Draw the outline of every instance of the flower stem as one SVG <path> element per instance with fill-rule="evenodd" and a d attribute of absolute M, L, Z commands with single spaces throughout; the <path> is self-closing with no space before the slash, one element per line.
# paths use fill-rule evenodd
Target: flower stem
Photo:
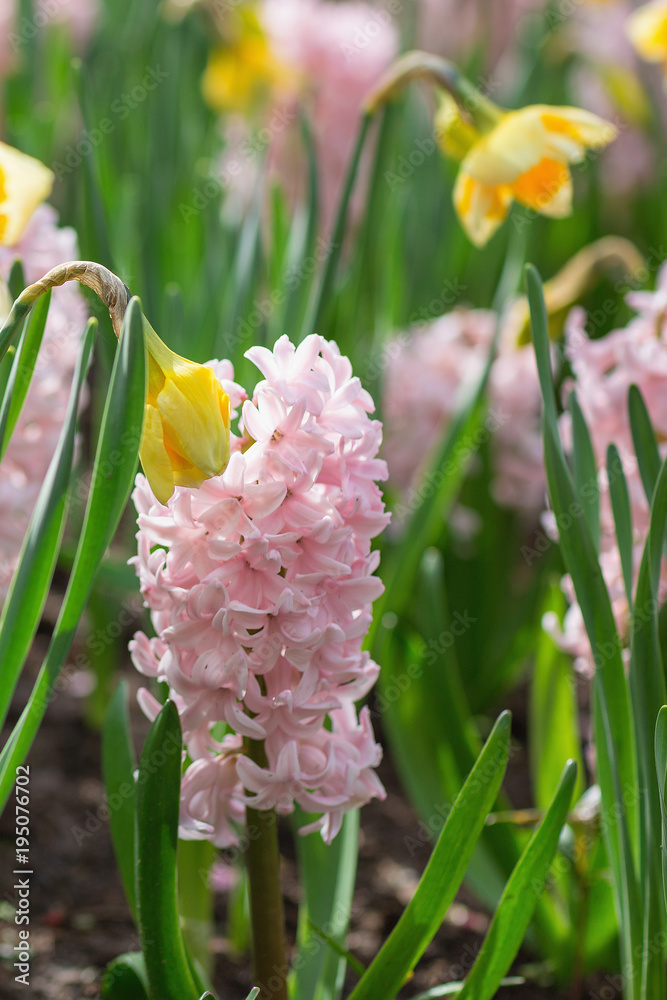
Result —
<path fill-rule="evenodd" d="M 378 84 L 365 99 L 364 104 L 367 113 L 373 114 L 409 82 L 415 79 L 425 79 L 450 93 L 462 110 L 467 113 L 477 127 L 482 131 L 486 131 L 495 126 L 501 116 L 501 110 L 466 79 L 453 63 L 448 60 L 430 53 L 415 50 L 407 53 L 396 61 L 380 80 Z"/>
<path fill-rule="evenodd" d="M 247 807 L 248 850 L 246 854 L 249 889 L 254 962 L 254 974 L 262 995 L 273 1000 L 287 1000 L 287 979 L 288 967 L 285 938 L 283 902 L 280 881 L 276 810 L 255 810 Z M 258 765 L 266 767 L 267 761 L 263 743 L 245 739 L 245 753 Z"/>

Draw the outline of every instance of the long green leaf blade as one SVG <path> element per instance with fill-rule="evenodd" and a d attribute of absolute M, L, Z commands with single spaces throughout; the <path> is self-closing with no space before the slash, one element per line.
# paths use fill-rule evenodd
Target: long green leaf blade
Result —
<path fill-rule="evenodd" d="M 600 502 L 596 461 L 591 437 L 575 392 L 571 392 L 569 399 L 569 406 L 572 426 L 574 480 L 575 488 L 585 516 L 595 551 L 599 553 L 600 543 Z"/>
<path fill-rule="evenodd" d="M 639 388 L 635 385 L 631 385 L 628 394 L 628 407 L 630 426 L 635 451 L 638 461 L 641 480 L 649 505 L 652 500 L 653 492 L 660 470 L 661 462 L 657 440 L 645 402 Z"/>
<path fill-rule="evenodd" d="M 571 802 L 576 779 L 577 767 L 575 761 L 568 761 L 552 801 L 541 824 L 529 842 L 508 882 L 478 956 L 459 996 L 459 1000 L 492 1000 L 520 947 L 534 911 L 545 884 L 548 873 Z"/>
<path fill-rule="evenodd" d="M 0 461 L 4 455 L 8 444 L 15 427 L 28 391 L 41 345 L 48 315 L 51 294 L 49 290 L 37 303 L 27 320 L 13 362 L 5 397 L 0 408 Z"/>
<path fill-rule="evenodd" d="M 415 894 L 390 936 L 351 994 L 349 1000 L 392 1000 L 397 994 L 435 934 L 464 877 L 465 871 L 488 814 L 498 794 L 508 759 L 511 716 L 506 712 L 500 716 L 479 757 L 452 807 Z"/>
<path fill-rule="evenodd" d="M 163 1000 L 198 1000 L 200 993 L 191 974 L 179 923 L 177 885 L 177 855 L 182 739 L 179 715 L 174 702 L 168 701 L 156 719 L 147 737 L 141 757 L 137 781 L 137 880 L 136 884 L 138 920 L 151 996 Z"/>
<path fill-rule="evenodd" d="M 136 789 L 134 777 L 136 762 L 131 736 L 127 699 L 128 691 L 127 681 L 123 681 L 118 687 L 109 705 L 102 733 L 102 768 L 109 810 L 109 826 L 115 854 L 124 889 L 133 915 L 136 920 L 135 864 L 136 860 L 135 826 L 136 818 Z"/>
<path fill-rule="evenodd" d="M 303 899 L 299 909 L 299 923 L 297 935 L 298 950 L 289 990 L 290 1000 L 336 1000 L 341 995 L 347 963 L 328 947 L 322 947 L 316 929 L 321 929 L 327 937 L 343 948 L 348 927 L 356 874 L 359 830 L 359 810 L 353 810 L 345 815 L 342 829 L 331 845 L 326 845 L 317 833 L 300 838 L 296 841 L 303 894 Z M 308 817 L 299 810 L 295 817 L 295 825 L 301 826 L 308 822 Z"/>
<path fill-rule="evenodd" d="M 0 756 L 0 809 L 4 806 L 11 791 L 15 769 L 25 758 L 40 724 L 71 644 L 98 568 L 112 539 L 128 498 L 133 483 L 143 422 L 146 385 L 146 361 L 143 334 L 143 319 L 138 299 L 132 299 L 126 312 L 121 342 L 117 350 L 103 417 L 83 525 L 67 589 L 47 654 L 28 702 Z"/>
<path fill-rule="evenodd" d="M 30 520 L 16 569 L 0 617 L 0 723 L 4 723 L 18 680 L 40 620 L 57 560 L 59 547 L 67 513 L 67 491 L 72 466 L 80 393 L 85 379 L 97 325 L 96 320 L 90 320 L 84 333 L 76 364 L 68 406 L 56 451 L 50 465 Z"/>
<path fill-rule="evenodd" d="M 667 706 L 662 706 L 659 712 L 656 723 L 655 738 L 655 754 L 658 784 L 661 809 L 661 825 L 662 831 L 661 852 L 663 876 L 663 901 L 667 908 L 667 762 Z"/>
<path fill-rule="evenodd" d="M 620 454 L 616 446 L 612 443 L 607 450 L 607 475 L 611 502 L 627 600 L 631 609 L 633 601 L 633 550 L 632 517 L 628 487 Z"/>

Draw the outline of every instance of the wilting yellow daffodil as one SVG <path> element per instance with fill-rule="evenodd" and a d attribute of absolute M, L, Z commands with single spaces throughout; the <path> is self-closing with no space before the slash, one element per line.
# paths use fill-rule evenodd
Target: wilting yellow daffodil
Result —
<path fill-rule="evenodd" d="M 17 243 L 34 211 L 50 194 L 54 178 L 53 173 L 39 161 L 5 144 L 0 141 L 0 244 L 11 246 Z"/>
<path fill-rule="evenodd" d="M 631 14 L 626 23 L 628 34 L 634 46 L 641 57 L 648 61 L 661 63 L 667 71 L 667 2 L 663 0 L 654 0 L 639 8 Z"/>
<path fill-rule="evenodd" d="M 146 410 L 140 456 L 144 472 L 157 499 L 165 505 L 176 486 L 199 487 L 204 480 L 220 474 L 225 468 L 229 459 L 230 443 L 230 401 L 212 370 L 181 357 L 170 350 L 146 323 L 145 332 L 148 360 L 148 382 Z"/>
<path fill-rule="evenodd" d="M 249 4 L 236 14 L 236 28 L 223 43 L 211 53 L 202 81 L 203 97 L 213 110 L 219 113 L 231 111 L 247 112 L 270 91 L 295 84 L 295 73 L 276 57 L 263 30 L 254 4 Z"/>
<path fill-rule="evenodd" d="M 615 127 L 594 114 L 576 108 L 536 105 L 500 114 L 497 124 L 485 131 L 476 130 L 475 136 L 467 135 L 469 147 L 463 156 L 454 191 L 455 208 L 470 239 L 478 246 L 485 245 L 507 216 L 513 200 L 546 216 L 560 218 L 570 214 L 572 199 L 572 182 L 569 164 L 583 161 L 586 149 L 603 147 L 615 138 Z M 447 143 L 442 143 L 446 152 L 451 153 Z"/>

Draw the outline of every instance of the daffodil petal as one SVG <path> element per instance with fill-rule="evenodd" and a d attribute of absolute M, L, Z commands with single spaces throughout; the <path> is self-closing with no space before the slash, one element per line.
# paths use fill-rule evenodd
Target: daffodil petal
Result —
<path fill-rule="evenodd" d="M 164 444 L 164 432 L 160 415 L 155 407 L 148 405 L 145 411 L 145 418 L 140 453 L 141 464 L 147 479 L 152 490 L 159 502 L 166 505 L 174 490 L 174 480 L 171 463 Z"/>
<path fill-rule="evenodd" d="M 513 197 L 519 202 L 527 207 L 544 215 L 555 218 L 561 218 L 570 214 L 572 203 L 572 182 L 569 167 L 556 160 L 544 158 L 534 167 L 521 176 L 511 187 Z"/>
<path fill-rule="evenodd" d="M 0 141 L 0 244 L 11 246 L 16 244 L 37 207 L 50 195 L 54 178 L 53 173 L 39 161 L 5 144 Z"/>
<path fill-rule="evenodd" d="M 667 60 L 667 3 L 662 0 L 655 0 L 634 11 L 627 20 L 626 27 L 629 38 L 637 51 L 642 58 L 651 62 L 662 62 Z"/>
<path fill-rule="evenodd" d="M 484 185 L 460 169 L 454 188 L 454 205 L 463 226 L 472 242 L 479 246 L 485 245 L 507 216 L 512 199 L 511 190 L 505 186 Z"/>
<path fill-rule="evenodd" d="M 188 457 L 192 465 L 200 469 L 205 477 L 219 474 L 224 469 L 229 457 L 228 415 L 222 409 L 226 397 L 212 370 L 188 363 L 187 366 L 177 365 L 172 376 L 167 376 L 164 387 L 157 397 L 157 405 L 164 423 L 168 425 L 170 442 L 177 453 Z"/>

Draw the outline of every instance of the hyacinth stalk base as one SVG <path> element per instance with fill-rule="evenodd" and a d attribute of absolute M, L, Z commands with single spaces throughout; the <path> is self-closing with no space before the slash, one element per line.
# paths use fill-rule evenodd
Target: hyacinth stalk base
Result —
<path fill-rule="evenodd" d="M 253 943 L 254 971 L 257 983 L 263 984 L 271 996 L 277 1000 L 287 1000 L 287 961 L 284 928 L 284 913 L 280 879 L 280 863 L 277 830 L 277 819 L 275 810 L 255 810 L 247 808 L 248 847 L 246 858 Z M 245 754 L 262 768 L 268 766 L 263 742 L 246 739 L 244 743 Z"/>

